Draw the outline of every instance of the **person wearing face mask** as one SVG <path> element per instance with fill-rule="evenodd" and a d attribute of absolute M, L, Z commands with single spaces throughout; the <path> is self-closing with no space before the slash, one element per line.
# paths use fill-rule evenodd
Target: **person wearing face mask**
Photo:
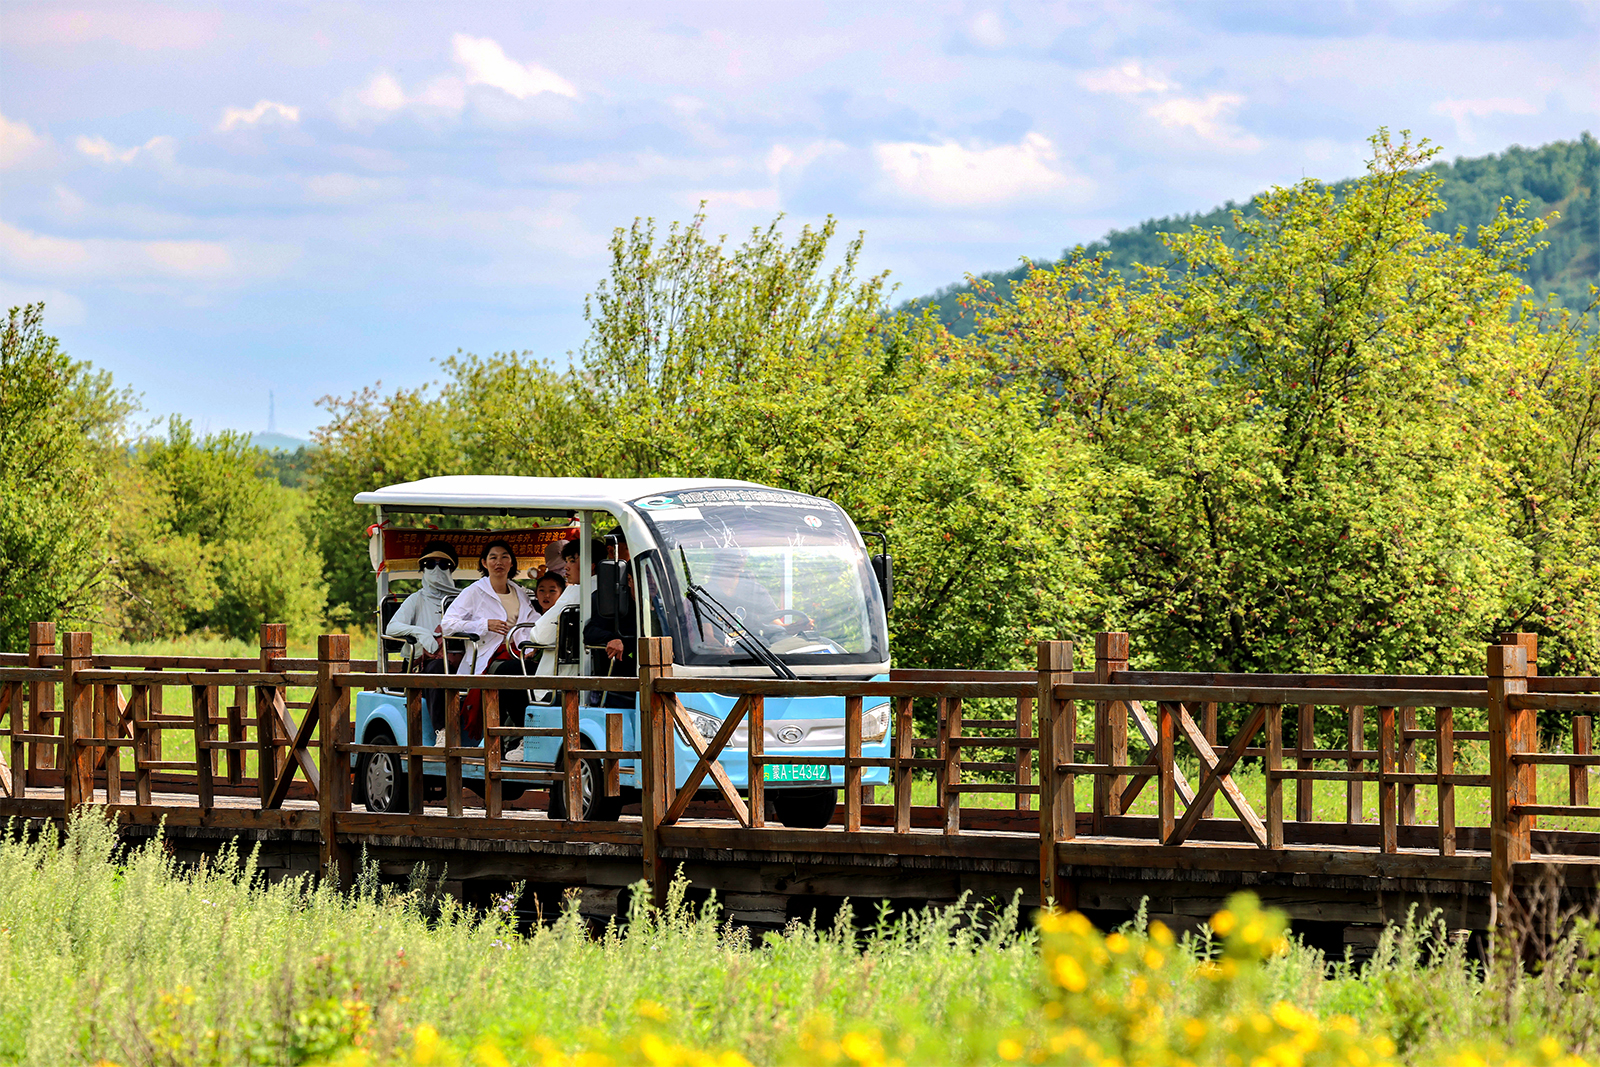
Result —
<path fill-rule="evenodd" d="M 419 561 L 423 586 L 405 600 L 385 628 L 385 637 L 409 639 L 406 648 L 410 672 L 446 673 L 447 667 L 439 635 L 439 625 L 444 613 L 443 600 L 458 591 L 452 575 L 458 563 L 457 553 L 451 545 L 441 540 L 427 542 Z M 424 690 L 423 698 L 436 732 L 443 726 L 443 690 Z"/>

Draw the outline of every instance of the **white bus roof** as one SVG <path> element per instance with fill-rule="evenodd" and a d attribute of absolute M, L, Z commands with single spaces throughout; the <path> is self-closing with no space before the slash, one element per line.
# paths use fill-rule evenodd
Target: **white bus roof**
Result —
<path fill-rule="evenodd" d="M 616 514 L 627 501 L 695 488 L 772 488 L 745 481 L 716 479 L 669 478 L 631 479 L 581 478 L 552 478 L 488 475 L 439 476 L 356 494 L 354 502 L 400 511 L 470 511 L 474 512 L 607 510 Z"/>

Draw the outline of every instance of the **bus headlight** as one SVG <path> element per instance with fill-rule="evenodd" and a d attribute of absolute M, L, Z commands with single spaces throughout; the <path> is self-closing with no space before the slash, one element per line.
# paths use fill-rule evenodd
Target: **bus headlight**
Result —
<path fill-rule="evenodd" d="M 862 742 L 875 742 L 883 740 L 888 731 L 889 721 L 889 705 L 882 705 L 862 712 Z"/>
<path fill-rule="evenodd" d="M 722 724 L 720 720 L 702 714 L 691 712 L 690 717 L 695 729 L 705 740 L 709 741 L 715 737 Z"/>

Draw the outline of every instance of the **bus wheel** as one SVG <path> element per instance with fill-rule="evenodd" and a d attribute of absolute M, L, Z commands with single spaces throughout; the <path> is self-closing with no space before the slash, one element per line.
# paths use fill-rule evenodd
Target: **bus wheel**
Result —
<path fill-rule="evenodd" d="M 831 787 L 816 789 L 794 789 L 774 790 L 768 794 L 771 798 L 778 821 L 791 828 L 823 828 L 828 826 L 834 815 L 838 799 L 838 789 Z"/>
<path fill-rule="evenodd" d="M 394 753 L 377 753 L 363 752 L 358 757 L 355 770 L 356 799 L 372 813 L 402 813 L 409 810 L 408 783 L 401 760 Z M 373 745 L 395 745 L 395 739 L 389 731 L 380 727 L 368 736 L 365 743 Z"/>
<path fill-rule="evenodd" d="M 581 762 L 580 784 L 583 809 L 580 821 L 615 821 L 619 818 L 623 804 L 623 797 L 607 797 L 603 791 L 603 772 L 598 760 L 587 759 Z M 563 820 L 567 819 L 564 780 L 557 779 L 550 782 L 548 817 L 553 820 Z M 563 767 L 563 757 L 558 755 L 555 764 L 557 771 Z"/>

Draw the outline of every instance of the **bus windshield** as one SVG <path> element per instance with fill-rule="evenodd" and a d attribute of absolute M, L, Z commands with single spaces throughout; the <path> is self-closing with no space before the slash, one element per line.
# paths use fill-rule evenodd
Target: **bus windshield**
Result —
<path fill-rule="evenodd" d="M 676 642 L 683 642 L 690 662 L 742 664 L 753 660 L 739 640 L 741 630 L 758 638 L 786 661 L 825 662 L 824 657 L 849 657 L 850 662 L 882 661 L 888 657 L 878 590 L 860 541 L 843 513 L 827 500 L 778 490 L 706 489 L 640 499 L 632 502 L 651 527 L 663 555 L 673 604 L 664 613 Z M 686 595 L 691 582 L 715 603 L 697 603 Z"/>

